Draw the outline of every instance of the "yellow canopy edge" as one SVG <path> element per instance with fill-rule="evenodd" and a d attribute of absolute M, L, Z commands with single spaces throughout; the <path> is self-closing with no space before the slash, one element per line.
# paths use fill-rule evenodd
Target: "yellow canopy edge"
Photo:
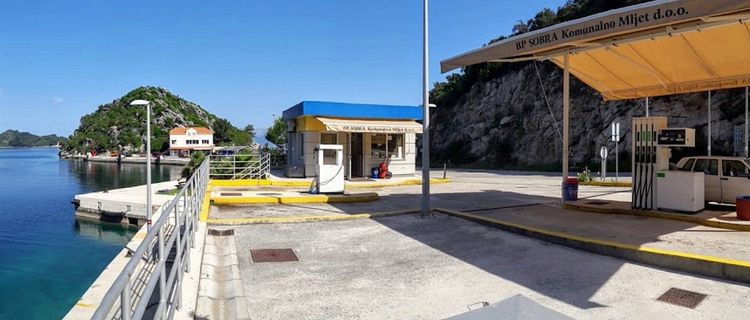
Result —
<path fill-rule="evenodd" d="M 580 80 L 599 91 L 605 100 L 619 100 L 750 86 L 750 1 L 734 0 L 701 1 L 697 0 L 662 0 L 614 10 L 557 25 L 518 36 L 440 62 L 443 72 L 460 67 L 483 62 L 507 62 L 529 60 L 550 60 L 563 68 L 563 55 L 569 54 L 569 71 Z"/>

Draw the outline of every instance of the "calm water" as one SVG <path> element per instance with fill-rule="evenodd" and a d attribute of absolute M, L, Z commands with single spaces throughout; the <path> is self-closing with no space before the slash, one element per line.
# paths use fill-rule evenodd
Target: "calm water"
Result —
<path fill-rule="evenodd" d="M 71 201 L 76 194 L 143 184 L 145 180 L 145 165 L 94 163 L 78 161 L 58 160 L 57 149 L 0 149 L 0 319 L 58 319 L 65 315 L 114 256 L 129 240 L 136 230 L 114 225 L 105 225 L 83 221 L 76 221 Z M 176 166 L 154 166 L 152 172 L 153 182 L 166 181 L 179 175 L 180 168 Z"/>

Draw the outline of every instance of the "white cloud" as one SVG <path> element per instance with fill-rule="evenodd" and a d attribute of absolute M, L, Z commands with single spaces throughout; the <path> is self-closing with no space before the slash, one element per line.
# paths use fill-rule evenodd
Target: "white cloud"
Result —
<path fill-rule="evenodd" d="M 56 104 L 60 104 L 64 102 L 64 99 L 58 96 L 54 96 L 53 98 L 53 102 Z"/>

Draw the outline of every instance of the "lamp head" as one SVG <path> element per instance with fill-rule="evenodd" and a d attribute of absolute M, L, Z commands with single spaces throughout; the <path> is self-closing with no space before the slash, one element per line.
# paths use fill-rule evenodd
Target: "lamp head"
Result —
<path fill-rule="evenodd" d="M 151 103 L 147 100 L 135 100 L 130 103 L 131 106 L 145 106 Z"/>

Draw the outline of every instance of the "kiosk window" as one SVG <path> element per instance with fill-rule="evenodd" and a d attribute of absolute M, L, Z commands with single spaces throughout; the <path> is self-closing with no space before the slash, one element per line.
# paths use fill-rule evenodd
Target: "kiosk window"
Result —
<path fill-rule="evenodd" d="M 691 171 L 692 168 L 694 163 L 695 163 L 695 159 L 690 159 L 686 161 L 680 169 L 682 171 Z"/>
<path fill-rule="evenodd" d="M 387 142 L 388 156 L 391 158 L 404 158 L 404 134 L 389 134 L 387 137 Z"/>
<path fill-rule="evenodd" d="M 386 158 L 386 134 L 373 134 L 371 137 L 371 158 Z"/>
<path fill-rule="evenodd" d="M 748 172 L 748 169 L 743 162 L 736 160 L 722 160 L 723 176 L 728 177 L 748 177 L 750 172 Z"/>

